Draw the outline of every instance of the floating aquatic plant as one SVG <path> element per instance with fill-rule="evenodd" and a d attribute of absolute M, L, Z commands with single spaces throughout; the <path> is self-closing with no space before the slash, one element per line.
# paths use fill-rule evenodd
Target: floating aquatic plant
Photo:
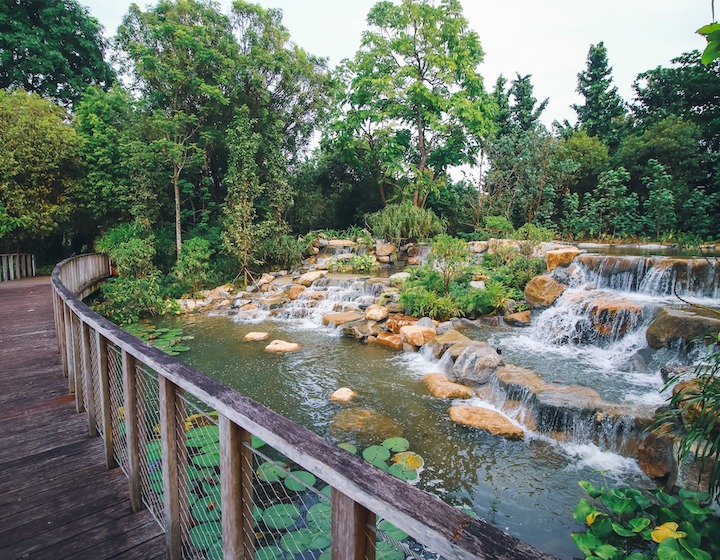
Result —
<path fill-rule="evenodd" d="M 221 521 L 221 503 L 218 495 L 212 495 L 197 500 L 191 509 L 192 515 L 195 520 L 200 522 L 213 521 Z"/>
<path fill-rule="evenodd" d="M 156 326 L 144 323 L 135 323 L 123 327 L 127 332 L 145 341 L 162 350 L 171 356 L 175 356 L 182 352 L 190 350 L 187 346 L 180 344 L 181 342 L 193 339 L 193 337 L 184 335 L 182 329 L 178 328 L 157 328 Z"/>
<path fill-rule="evenodd" d="M 295 525 L 300 516 L 300 512 L 296 506 L 292 504 L 276 504 L 266 509 L 262 515 L 262 520 L 270 529 L 287 529 Z"/>
<path fill-rule="evenodd" d="M 189 537 L 191 542 L 196 549 L 205 551 L 209 549 L 218 542 L 221 540 L 222 528 L 220 521 L 211 521 L 213 522 L 204 523 L 197 525 L 189 530 Z"/>
<path fill-rule="evenodd" d="M 280 464 L 268 461 L 259 466 L 256 472 L 258 479 L 264 482 L 273 483 L 278 482 L 286 476 L 286 471 Z"/>
<path fill-rule="evenodd" d="M 317 480 L 313 474 L 306 471 L 292 471 L 285 477 L 284 486 L 290 490 L 298 492 L 314 486 Z"/>
<path fill-rule="evenodd" d="M 337 445 L 342 449 L 347 451 L 353 454 L 357 454 L 357 447 L 354 445 L 350 443 L 341 443 Z"/>
<path fill-rule="evenodd" d="M 404 452 L 408 450 L 410 446 L 409 442 L 407 439 L 400 437 L 394 437 L 386 439 L 382 442 L 381 446 L 391 451 L 396 452 Z"/>

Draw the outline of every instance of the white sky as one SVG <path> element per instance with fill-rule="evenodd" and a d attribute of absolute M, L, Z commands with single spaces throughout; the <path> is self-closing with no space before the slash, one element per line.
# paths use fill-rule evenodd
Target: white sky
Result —
<path fill-rule="evenodd" d="M 705 40 L 693 32 L 711 20 L 710 0 L 461 0 L 465 16 L 479 35 L 486 54 L 481 69 L 489 92 L 500 73 L 511 79 L 516 73 L 531 74 L 536 96 L 539 100 L 549 97 L 551 101 L 542 118 L 548 126 L 554 119 L 575 121 L 575 113 L 569 106 L 580 101 L 575 91 L 578 73 L 584 69 L 589 45 L 605 41 L 615 83 L 624 99 L 632 99 L 631 85 L 638 73 L 669 63 L 671 59 L 689 50 L 704 48 Z M 284 25 L 289 29 L 293 41 L 310 53 L 328 58 L 332 67 L 345 57 L 351 59 L 359 46 L 361 34 L 366 27 L 366 15 L 376 0 L 255 0 L 259 5 L 282 9 Z M 107 35 L 113 35 L 131 2 L 127 0 L 80 0 L 105 27 Z M 221 0 L 220 4 L 227 12 L 232 0 Z M 155 3 L 138 0 L 141 7 Z"/>

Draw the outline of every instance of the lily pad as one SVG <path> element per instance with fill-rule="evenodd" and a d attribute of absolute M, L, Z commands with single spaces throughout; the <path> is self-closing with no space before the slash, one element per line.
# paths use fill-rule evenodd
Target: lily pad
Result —
<path fill-rule="evenodd" d="M 208 550 L 205 553 L 205 560 L 224 560 L 223 542 L 219 540 Z"/>
<path fill-rule="evenodd" d="M 263 522 L 271 529 L 286 529 L 294 525 L 300 515 L 300 513 L 297 507 L 291 504 L 278 504 L 268 508 L 263 512 L 262 517 Z"/>
<path fill-rule="evenodd" d="M 281 560 L 285 558 L 285 555 L 282 549 L 276 546 L 267 546 L 256 550 L 254 556 L 254 560 Z"/>
<path fill-rule="evenodd" d="M 330 485 L 326 485 L 321 489 L 321 493 L 326 496 L 330 498 L 332 497 L 332 488 Z"/>
<path fill-rule="evenodd" d="M 409 443 L 407 439 L 400 437 L 392 437 L 394 438 L 389 438 L 383 441 L 381 445 L 387 449 L 394 452 L 403 452 L 409 450 Z"/>
<path fill-rule="evenodd" d="M 378 459 L 370 463 L 372 464 L 372 465 L 384 471 L 388 471 L 388 466 L 386 462 L 382 460 Z"/>
<path fill-rule="evenodd" d="M 201 483 L 202 488 L 204 492 L 208 495 L 212 495 L 219 494 L 221 490 L 220 482 L 218 474 L 213 476 L 208 476 L 203 479 Z"/>
<path fill-rule="evenodd" d="M 286 471 L 279 464 L 267 461 L 261 464 L 258 468 L 256 472 L 258 479 L 264 482 L 273 483 L 278 482 L 286 476 Z"/>
<path fill-rule="evenodd" d="M 388 469 L 388 473 L 392 475 L 401 480 L 408 481 L 413 481 L 418 478 L 417 471 L 412 469 L 407 468 L 401 464 L 392 464 Z"/>
<path fill-rule="evenodd" d="M 219 451 L 210 451 L 210 452 L 201 454 L 192 457 L 192 461 L 196 466 L 201 467 L 216 467 L 220 465 L 220 455 Z"/>
<path fill-rule="evenodd" d="M 376 560 L 405 560 L 405 554 L 401 551 L 395 548 L 393 544 L 387 541 L 383 541 L 376 544 Z"/>
<path fill-rule="evenodd" d="M 357 454 L 357 447 L 354 445 L 350 443 L 341 443 L 337 445 L 342 449 L 347 451 L 353 454 Z"/>
<path fill-rule="evenodd" d="M 408 538 L 408 534 L 402 531 L 388 521 L 387 520 L 383 520 L 378 524 L 377 528 L 384 533 L 389 537 L 395 541 L 400 542 Z"/>
<path fill-rule="evenodd" d="M 221 506 L 219 496 L 209 496 L 200 499 L 194 504 L 191 510 L 194 519 L 199 522 L 216 521 L 221 521 Z"/>
<path fill-rule="evenodd" d="M 200 524 L 190 529 L 189 536 L 193 546 L 199 550 L 208 550 L 221 539 L 222 530 L 222 526 L 220 522 L 214 521 L 212 522 Z"/>
<path fill-rule="evenodd" d="M 151 462 L 156 461 L 160 461 L 162 454 L 162 445 L 160 441 L 152 441 L 147 443 L 146 448 L 147 461 Z"/>
<path fill-rule="evenodd" d="M 314 486 L 317 480 L 313 474 L 306 471 L 293 471 L 285 478 L 284 485 L 290 490 L 299 492 Z"/>
<path fill-rule="evenodd" d="M 325 549 L 331 545 L 331 534 L 330 530 L 312 530 L 312 536 L 308 547 L 312 550 Z"/>
<path fill-rule="evenodd" d="M 387 448 L 378 445 L 374 445 L 365 449 L 362 454 L 363 458 L 367 461 L 374 464 L 377 461 L 385 461 L 390 458 L 391 454 Z"/>
<path fill-rule="evenodd" d="M 258 449 L 264 446 L 265 442 L 258 437 L 254 435 L 251 435 L 251 447 L 254 449 Z"/>
<path fill-rule="evenodd" d="M 219 427 L 215 425 L 205 425 L 194 428 L 186 432 L 186 443 L 194 445 L 202 445 L 206 442 L 215 441 L 219 441 Z"/>
<path fill-rule="evenodd" d="M 393 463 L 402 465 L 406 467 L 411 470 L 416 470 L 420 468 L 424 465 L 424 460 L 419 454 L 409 451 L 398 453 L 392 457 L 392 461 Z"/>
<path fill-rule="evenodd" d="M 314 505 L 309 508 L 306 517 L 308 524 L 312 530 L 316 532 L 325 531 L 329 531 L 331 527 L 332 511 L 331 504 L 323 502 L 321 502 Z"/>
<path fill-rule="evenodd" d="M 313 532 L 306 528 L 302 528 L 288 533 L 283 536 L 281 540 L 281 544 L 282 548 L 293 554 L 299 554 L 307 551 L 311 549 L 310 544 L 313 538 Z"/>

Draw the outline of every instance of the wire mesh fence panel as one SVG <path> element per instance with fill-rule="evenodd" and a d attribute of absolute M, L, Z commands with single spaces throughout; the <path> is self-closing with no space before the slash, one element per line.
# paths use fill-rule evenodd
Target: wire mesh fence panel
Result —
<path fill-rule="evenodd" d="M 127 476 L 129 472 L 129 465 L 127 447 L 123 381 L 122 366 L 122 357 L 121 350 L 116 346 L 112 344 L 107 344 L 108 374 L 110 389 L 110 408 L 113 443 L 113 453 L 115 461 L 122 469 Z"/>
<path fill-rule="evenodd" d="M 84 375 L 85 369 L 85 356 L 82 350 L 83 341 L 82 338 L 82 322 L 78 316 L 77 319 L 72 321 L 72 327 L 74 344 L 76 349 L 75 355 L 77 360 L 76 367 L 76 382 L 79 382 L 82 393 L 82 399 L 84 410 L 88 410 L 88 403 L 89 395 L 86 376 Z"/>
<path fill-rule="evenodd" d="M 101 389 L 99 377 L 100 373 L 98 343 L 98 339 L 93 330 L 89 330 L 89 341 L 91 374 L 92 392 L 96 413 L 95 418 L 96 420 L 95 424 L 99 434 L 104 438 L 105 436 L 101 412 L 100 414 L 102 400 Z"/>
<path fill-rule="evenodd" d="M 179 486 L 180 513 L 181 533 L 183 537 L 183 557 L 193 559 L 219 559 L 223 558 L 222 547 L 220 462 L 219 433 L 217 414 L 209 410 L 197 400 L 186 395 L 176 401 L 177 405 L 176 415 L 184 419 L 185 437 L 178 440 L 178 468 L 181 474 L 186 473 Z"/>
<path fill-rule="evenodd" d="M 138 428 L 140 452 L 139 468 L 140 472 L 141 497 L 143 502 L 161 526 L 166 527 L 165 518 L 163 488 L 162 457 L 162 448 L 160 426 L 159 393 L 158 374 L 143 365 L 138 363 L 136 367 L 136 374 L 138 405 Z"/>

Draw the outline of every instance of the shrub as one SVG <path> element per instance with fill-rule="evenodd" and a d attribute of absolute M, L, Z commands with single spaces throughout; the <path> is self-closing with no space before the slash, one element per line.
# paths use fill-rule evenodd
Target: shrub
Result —
<path fill-rule="evenodd" d="M 414 242 L 444 232 L 445 228 L 440 219 L 430 209 L 418 208 L 408 201 L 400 204 L 390 204 L 383 209 L 366 217 L 366 221 L 376 238 L 384 239 L 399 246 L 406 242 Z"/>
<path fill-rule="evenodd" d="M 96 241 L 95 247 L 98 252 L 108 255 L 115 265 L 118 275 L 129 277 L 142 277 L 156 273 L 156 269 L 153 263 L 155 252 L 154 237 L 145 233 L 137 224 L 123 224 L 110 230 Z"/>
<path fill-rule="evenodd" d="M 513 226 L 509 219 L 503 216 L 487 216 L 483 219 L 484 229 L 491 235 L 500 238 L 505 238 L 511 235 L 514 231 Z"/>
<path fill-rule="evenodd" d="M 400 302 L 404 305 L 406 313 L 418 317 L 428 317 L 438 320 L 446 320 L 452 317 L 459 315 L 459 310 L 455 302 L 451 296 L 447 295 L 439 295 L 436 291 L 431 291 L 421 286 L 413 286 L 403 290 L 400 297 Z"/>
<path fill-rule="evenodd" d="M 555 236 L 555 231 L 551 229 L 530 223 L 526 223 L 517 230 L 511 234 L 511 239 L 536 242 L 548 242 L 553 240 Z"/>
<path fill-rule="evenodd" d="M 214 252 L 210 246 L 210 242 L 206 239 L 196 237 L 183 242 L 180 256 L 173 269 L 173 273 L 177 281 L 178 286 L 182 292 L 189 291 L 192 296 L 196 294 L 200 288 L 208 285 L 211 270 L 210 263 L 210 259 Z"/>
<path fill-rule="evenodd" d="M 469 288 L 463 288 L 459 286 L 453 292 L 458 308 L 463 315 L 470 318 L 487 315 L 505 310 L 510 300 L 510 293 L 508 289 L 500 283 L 491 281 L 487 283 L 485 289 Z"/>
<path fill-rule="evenodd" d="M 350 273 L 367 273 L 378 268 L 379 264 L 373 255 L 365 254 L 360 255 L 352 255 L 347 258 L 340 259 L 336 258 L 329 259 L 327 263 L 328 269 L 333 272 Z"/>
<path fill-rule="evenodd" d="M 470 265 L 472 258 L 472 254 L 467 244 L 463 241 L 445 234 L 441 234 L 434 239 L 431 245 L 431 249 L 428 261 L 434 270 L 438 271 L 442 277 L 443 283 L 443 290 L 445 294 L 449 294 L 451 282 Z"/>
<path fill-rule="evenodd" d="M 94 306 L 98 313 L 102 314 L 110 320 L 120 325 L 138 322 L 142 317 L 159 315 L 165 312 L 167 306 L 161 295 L 159 283 L 159 275 L 155 273 L 141 277 L 122 277 L 109 279 L 101 286 L 100 291 L 103 300 Z"/>
<path fill-rule="evenodd" d="M 297 266 L 301 262 L 306 246 L 304 243 L 289 235 L 282 235 L 263 239 L 259 244 L 257 252 L 257 256 L 264 266 L 270 268 L 279 267 L 285 269 L 291 269 Z"/>
<path fill-rule="evenodd" d="M 580 485 L 590 497 L 580 500 L 574 510 L 574 520 L 587 525 L 586 531 L 572 534 L 573 541 L 587 559 L 620 560 L 710 560 L 720 556 L 720 520 L 713 515 L 714 511 L 709 505 L 709 494 L 680 489 L 678 498 L 659 490 L 644 492 L 630 488 L 611 489 L 594 487 L 591 483 L 581 481 Z"/>

